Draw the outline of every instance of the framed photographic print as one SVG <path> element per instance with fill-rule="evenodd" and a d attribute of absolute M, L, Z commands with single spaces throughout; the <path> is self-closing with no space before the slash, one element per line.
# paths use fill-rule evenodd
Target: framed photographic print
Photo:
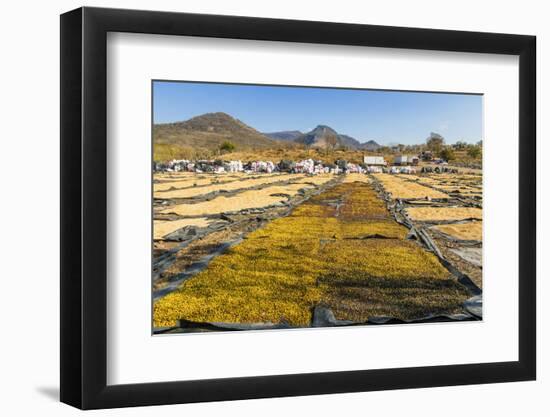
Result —
<path fill-rule="evenodd" d="M 528 36 L 241 17 L 108 9 L 82 8 L 61 15 L 61 401 L 85 409 L 533 380 L 536 374 L 535 259 L 536 234 L 535 153 L 535 37 Z"/>

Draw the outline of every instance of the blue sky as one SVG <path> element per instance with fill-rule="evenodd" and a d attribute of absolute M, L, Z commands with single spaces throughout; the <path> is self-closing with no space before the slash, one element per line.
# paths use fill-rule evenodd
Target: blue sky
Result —
<path fill-rule="evenodd" d="M 482 96 L 476 95 L 340 89 L 268 86 L 155 81 L 153 91 L 154 123 L 181 121 L 209 112 L 225 112 L 262 132 L 272 132 L 284 130 L 300 130 L 305 133 L 320 124 L 328 125 L 340 133 L 349 135 L 363 142 L 373 139 L 382 144 L 398 143 L 413 144 L 424 142 L 431 132 L 437 132 L 444 136 L 448 144 L 461 140 L 471 143 L 482 140 Z"/>

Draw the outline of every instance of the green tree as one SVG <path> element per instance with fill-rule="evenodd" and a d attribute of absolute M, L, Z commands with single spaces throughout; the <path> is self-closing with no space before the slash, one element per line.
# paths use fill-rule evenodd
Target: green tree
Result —
<path fill-rule="evenodd" d="M 467 143 L 463 141 L 457 141 L 455 144 L 455 148 L 458 149 L 465 149 L 467 147 Z"/>
<path fill-rule="evenodd" d="M 439 153 L 440 158 L 441 158 L 446 161 L 450 161 L 456 158 L 453 150 L 454 149 L 447 147 L 442 149 L 441 150 Z"/>
<path fill-rule="evenodd" d="M 228 141 L 224 141 L 220 146 L 220 148 L 219 148 L 221 153 L 230 153 L 234 151 L 235 150 L 235 146 L 232 142 Z"/>
<path fill-rule="evenodd" d="M 481 148 L 480 146 L 471 146 L 468 150 L 467 152 L 468 156 L 474 159 L 476 159 L 480 158 L 482 153 Z"/>
<path fill-rule="evenodd" d="M 440 135 L 436 133 L 432 132 L 431 132 L 429 137 L 426 140 L 426 144 L 429 150 L 430 150 L 435 153 L 439 153 L 442 149 L 445 143 L 444 138 Z"/>

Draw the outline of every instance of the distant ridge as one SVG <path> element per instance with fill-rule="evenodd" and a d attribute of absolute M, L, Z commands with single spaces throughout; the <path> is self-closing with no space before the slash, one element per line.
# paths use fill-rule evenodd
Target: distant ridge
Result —
<path fill-rule="evenodd" d="M 348 135 L 340 134 L 330 127 L 325 125 L 318 125 L 315 129 L 296 138 L 295 141 L 308 146 L 316 148 L 324 148 L 331 147 L 340 148 L 361 149 L 361 143 L 356 139 Z"/>
<path fill-rule="evenodd" d="M 300 144 L 315 148 L 321 148 L 325 149 L 331 147 L 337 149 L 347 148 L 353 150 L 377 151 L 382 147 L 373 140 L 363 143 L 348 135 L 339 133 L 327 125 L 319 125 L 309 132 L 303 133 L 297 130 L 291 130 L 267 133 L 262 133 L 248 125 L 226 113 L 220 112 L 214 112 L 197 116 L 187 120 L 169 123 L 157 124 L 153 125 L 153 138 L 155 145 L 174 145 L 191 149 L 218 150 L 224 142 L 229 141 L 234 144 L 237 150 L 272 149 Z"/>
<path fill-rule="evenodd" d="M 341 140 L 342 140 L 343 145 L 349 148 L 353 149 L 357 149 L 361 148 L 361 143 L 356 139 L 348 135 L 339 135 Z"/>
<path fill-rule="evenodd" d="M 370 140 L 362 144 L 361 145 L 361 149 L 363 149 L 367 151 L 375 152 L 379 150 L 382 146 L 377 143 L 377 142 L 373 140 Z"/>
<path fill-rule="evenodd" d="M 153 127 L 153 138 L 155 144 L 173 144 L 182 146 L 199 147 L 207 149 L 217 149 L 224 141 L 230 141 L 239 149 L 259 149 L 272 148 L 279 146 L 277 142 L 269 138 L 255 129 L 225 113 L 221 112 L 207 113 L 190 119 L 185 121 L 161 124 L 155 124 Z"/>
<path fill-rule="evenodd" d="M 290 131 L 283 131 L 267 133 L 262 133 L 266 136 L 273 139 L 278 140 L 289 141 L 293 141 L 297 138 L 304 134 L 300 131 L 296 130 L 292 130 Z"/>

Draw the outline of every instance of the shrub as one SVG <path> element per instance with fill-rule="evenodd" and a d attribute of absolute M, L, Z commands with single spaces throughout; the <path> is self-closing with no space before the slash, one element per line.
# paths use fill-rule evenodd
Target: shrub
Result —
<path fill-rule="evenodd" d="M 220 151 L 223 153 L 230 153 L 234 151 L 236 147 L 235 146 L 232 142 L 228 141 L 224 141 L 220 146 Z"/>
<path fill-rule="evenodd" d="M 478 146 L 473 146 L 469 148 L 467 152 L 468 156 L 474 159 L 477 159 L 481 157 L 482 151 L 481 153 L 481 148 Z"/>
<path fill-rule="evenodd" d="M 455 159 L 455 155 L 453 150 L 451 149 L 453 148 L 444 148 L 439 152 L 440 157 L 446 161 L 450 161 Z"/>

